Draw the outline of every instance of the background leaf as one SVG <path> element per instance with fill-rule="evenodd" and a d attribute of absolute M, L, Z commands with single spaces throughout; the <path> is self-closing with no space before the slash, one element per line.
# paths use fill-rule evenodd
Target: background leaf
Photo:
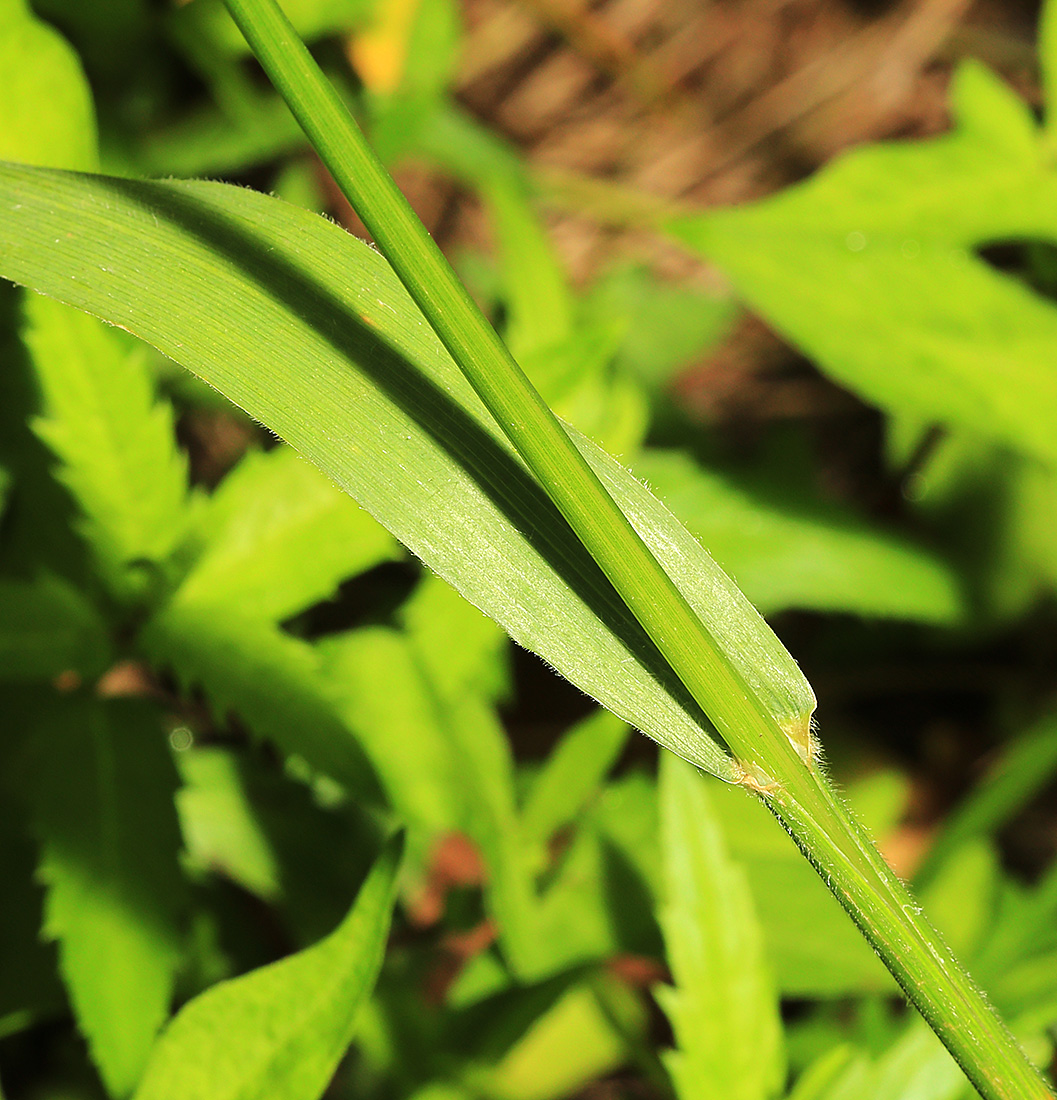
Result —
<path fill-rule="evenodd" d="M 712 812 L 702 779 L 693 768 L 665 753 L 661 760 L 660 796 L 665 870 L 665 901 L 659 913 L 674 986 L 658 987 L 655 992 L 672 1025 L 677 1048 L 665 1058 L 680 1100 L 703 1100 L 713 1096 L 758 1100 L 777 1095 L 784 1082 L 785 1070 L 778 1000 L 764 955 L 763 940 L 744 873 L 727 856 L 718 820 Z"/>
<path fill-rule="evenodd" d="M 852 612 L 865 616 L 902 618 L 940 624 L 955 622 L 964 614 L 959 581 L 954 571 L 934 555 L 904 539 L 880 531 L 851 515 L 801 503 L 794 499 L 775 500 L 698 465 L 684 452 L 647 450 L 634 461 L 634 469 L 712 553 L 764 615 L 793 608 Z"/>
<path fill-rule="evenodd" d="M 25 337 L 43 396 L 42 414 L 33 428 L 60 460 L 59 479 L 67 486 L 85 517 L 81 528 L 100 563 L 100 571 L 118 597 L 143 596 L 144 589 L 164 578 L 164 567 L 186 531 L 187 462 L 176 447 L 172 412 L 167 403 L 157 402 L 143 351 L 94 319 L 34 294 L 26 301 L 27 325 Z"/>
<path fill-rule="evenodd" d="M 156 1033 L 167 1016 L 179 957 L 182 881 L 177 860 L 179 835 L 173 798 L 177 782 L 156 712 L 146 705 L 124 702 L 102 705 L 78 699 L 55 706 L 48 725 L 36 732 L 38 782 L 33 799 L 35 823 L 41 844 L 40 876 L 47 885 L 45 932 L 59 942 L 61 967 L 79 1025 L 110 1094 L 128 1096 L 139 1079 Z"/>
<path fill-rule="evenodd" d="M 972 251 L 1001 240 L 1055 237 L 1057 177 L 1042 157 L 1035 124 L 1027 107 L 1002 81 L 976 62 L 961 65 L 953 86 L 956 131 L 931 142 L 871 146 L 848 153 L 811 180 L 760 203 L 683 219 L 672 226 L 674 234 L 723 267 L 746 300 L 835 379 L 882 408 L 964 428 L 1053 462 L 1057 457 L 1057 376 L 1050 365 L 1050 352 L 1057 337 L 1057 309 L 1011 277 L 998 273 Z"/>
<path fill-rule="evenodd" d="M 289 448 L 280 447 L 267 452 L 249 452 L 225 479 L 198 516 L 198 536 L 203 548 L 175 598 L 175 602 L 232 608 L 237 614 L 277 623 L 333 595 L 339 583 L 399 554 L 395 541 L 332 482 Z"/>
<path fill-rule="evenodd" d="M 220 983 L 184 1007 L 159 1041 L 135 1100 L 319 1100 L 353 1035 L 358 1014 L 375 981 L 382 960 L 395 897 L 395 882 L 402 847 L 398 840 L 389 842 L 370 872 L 345 920 L 329 937 L 302 952 L 234 980 Z"/>

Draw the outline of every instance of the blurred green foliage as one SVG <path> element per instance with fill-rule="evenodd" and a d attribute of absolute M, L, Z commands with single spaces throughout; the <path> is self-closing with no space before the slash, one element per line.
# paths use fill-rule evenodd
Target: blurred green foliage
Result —
<path fill-rule="evenodd" d="M 178 429 L 217 407 L 204 388 L 169 382 L 163 364 L 123 331 L 6 285 L 0 298 L 0 507 L 0 1075 L 8 1097 L 363 1097 L 381 1100 L 558 1100 L 608 1076 L 617 1091 L 661 1097 L 936 1100 L 966 1095 L 966 1081 L 921 1021 L 907 1021 L 889 976 L 762 806 L 668 757 L 656 771 L 628 748 L 628 726 L 602 710 L 569 724 L 548 754 L 515 753 L 502 724 L 517 703 L 507 638 L 295 452 L 260 436 L 215 486 L 190 476 Z M 940 141 L 858 149 L 801 186 L 750 208 L 704 214 L 671 229 L 726 271 L 742 297 L 833 378 L 884 415 L 891 479 L 905 490 L 899 515 L 884 517 L 820 493 L 818 463 L 802 440 L 779 436 L 752 462 L 734 459 L 672 400 L 671 378 L 722 337 L 735 303 L 622 266 L 573 288 L 544 229 L 535 178 L 514 150 L 467 115 L 447 92 L 461 35 L 450 1 L 290 0 L 284 5 L 388 159 L 419 158 L 480 195 L 497 239 L 495 256 L 469 256 L 511 346 L 555 409 L 643 477 L 766 613 L 811 612 L 820 682 L 867 654 L 883 668 L 907 645 L 918 660 L 973 654 L 993 637 L 1016 637 L 1027 656 L 1052 629 L 1057 566 L 1057 311 L 1043 292 L 1057 190 L 1046 129 L 994 74 L 967 64 L 954 81 L 955 130 Z M 275 94 L 261 87 L 221 4 L 0 0 L 0 158 L 123 175 L 225 175 L 321 210 L 325 189 L 298 129 Z M 945 823 L 920 875 L 924 904 L 1041 1064 L 1052 1060 L 1057 1004 L 1057 875 L 1043 867 L 1029 884 L 1001 865 L 995 837 L 1056 771 L 1052 674 L 994 691 L 993 765 Z M 852 803 L 881 837 L 904 819 L 909 781 L 892 766 L 872 769 L 838 728 L 834 742 Z M 1014 268 L 995 271 L 986 249 L 1017 245 Z"/>

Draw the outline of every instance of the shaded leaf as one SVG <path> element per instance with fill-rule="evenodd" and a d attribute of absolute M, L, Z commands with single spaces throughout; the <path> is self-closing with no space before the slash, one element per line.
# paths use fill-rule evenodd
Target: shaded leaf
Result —
<path fill-rule="evenodd" d="M 280 891 L 278 866 L 267 837 L 256 817 L 234 755 L 220 748 L 203 748 L 179 753 L 176 758 L 183 784 L 177 795 L 177 804 L 188 859 L 195 867 L 220 871 L 249 891 L 263 898 L 274 899 Z"/>
<path fill-rule="evenodd" d="M 533 782 L 522 811 L 522 828 L 527 841 L 545 842 L 556 830 L 576 819 L 586 801 L 600 789 L 608 772 L 627 743 L 628 727 L 608 712 L 599 711 L 573 726 L 556 746 Z"/>
<path fill-rule="evenodd" d="M 0 579 L 0 680 L 51 680 L 63 673 L 74 672 L 78 679 L 88 679 L 101 673 L 108 665 L 112 652 L 106 624 L 97 610 L 80 591 L 61 578 L 43 575 L 31 581 Z"/>
<path fill-rule="evenodd" d="M 354 1034 L 357 1017 L 375 982 L 382 960 L 395 897 L 395 882 L 402 847 L 398 838 L 387 845 L 371 870 L 345 920 L 330 936 L 304 951 L 235 979 L 219 983 L 185 1006 L 159 1040 L 135 1100 L 319 1100 Z"/>
<path fill-rule="evenodd" d="M 339 716 L 320 668 L 320 658 L 313 646 L 257 619 L 251 612 L 239 612 L 227 607 L 181 599 L 163 609 L 144 626 L 138 641 L 153 661 L 173 669 L 184 686 L 202 686 L 221 720 L 231 711 L 245 720 L 254 732 L 275 742 L 283 752 L 301 757 L 312 768 L 337 780 L 360 797 L 375 802 L 379 795 L 376 776 L 360 745 Z"/>
<path fill-rule="evenodd" d="M 136 1085 L 157 1032 L 167 1016 L 180 954 L 179 914 L 182 904 L 182 882 L 178 861 L 179 835 L 173 797 L 177 782 L 156 711 L 142 704 L 72 700 L 55 710 L 37 738 L 38 772 L 34 818 L 41 845 L 40 877 L 46 885 L 45 933 L 58 941 L 61 969 L 79 1025 L 111 1096 L 126 1096 Z"/>

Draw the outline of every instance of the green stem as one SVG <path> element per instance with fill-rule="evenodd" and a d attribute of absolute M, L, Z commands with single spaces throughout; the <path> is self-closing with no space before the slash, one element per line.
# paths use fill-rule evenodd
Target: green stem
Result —
<path fill-rule="evenodd" d="M 745 767 L 768 777 L 781 776 L 800 761 L 789 740 L 718 648 L 686 601 L 627 520 L 481 312 L 376 155 L 274 0 L 225 0 L 231 14 L 328 169 L 404 285 L 483 402 L 609 580 Z"/>
<path fill-rule="evenodd" d="M 731 665 L 594 474 L 451 269 L 274 0 L 225 0 L 230 12 L 320 156 L 410 294 L 499 425 L 692 695 L 716 726 L 748 776 L 857 923 L 986 1100 L 1018 1100 L 1051 1096 L 1044 1082 L 886 865 L 866 834 L 850 816 L 823 777 L 804 764 L 788 737 Z"/>
<path fill-rule="evenodd" d="M 985 1100 L 1040 1100 L 1054 1096 L 1047 1083 L 1029 1060 L 994 1009 L 920 910 L 901 880 L 892 872 L 867 833 L 847 809 L 823 775 L 813 772 L 806 783 L 797 782 L 764 798 L 769 809 L 778 817 L 901 986 Z"/>

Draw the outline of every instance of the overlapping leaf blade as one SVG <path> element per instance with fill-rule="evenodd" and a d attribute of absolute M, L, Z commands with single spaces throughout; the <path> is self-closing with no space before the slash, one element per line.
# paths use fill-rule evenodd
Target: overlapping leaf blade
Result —
<path fill-rule="evenodd" d="M 0 269 L 7 276 L 121 323 L 187 365 L 265 422 L 329 473 L 397 536 L 522 642 L 629 721 L 710 771 L 730 776 L 730 764 L 709 733 L 709 724 L 535 481 L 527 473 L 379 257 L 324 220 L 244 190 L 209 184 L 159 184 L 86 177 L 8 166 L 0 177 Z M 802 727 L 815 702 L 809 687 L 780 643 L 692 537 L 625 470 L 583 441 L 585 454 L 750 686 L 779 721 Z M 167 287 L 164 300 L 141 294 L 144 271 L 154 271 Z"/>

